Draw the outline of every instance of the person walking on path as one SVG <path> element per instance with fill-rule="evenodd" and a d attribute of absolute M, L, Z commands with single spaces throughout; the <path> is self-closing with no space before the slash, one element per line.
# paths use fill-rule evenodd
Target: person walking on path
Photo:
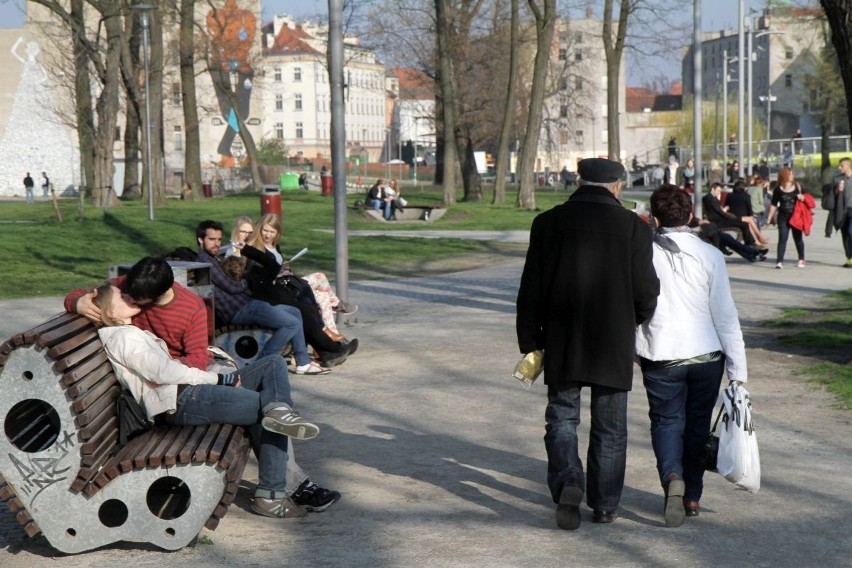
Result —
<path fill-rule="evenodd" d="M 852 179 L 852 159 L 845 157 L 841 159 L 838 167 L 839 171 L 839 175 L 835 180 L 835 188 L 837 196 L 833 212 L 834 226 L 839 227 L 845 254 L 845 262 L 843 266 L 847 268 L 852 268 L 852 189 L 849 188 L 849 184 Z"/>
<path fill-rule="evenodd" d="M 530 242 L 518 293 L 516 327 L 520 351 L 525 354 L 544 349 L 544 376 L 548 391 L 545 443 L 548 459 L 547 481 L 553 501 L 557 503 L 556 524 L 567 531 L 578 528 L 581 521 L 579 506 L 585 493 L 595 523 L 609 523 L 615 520 L 624 482 L 627 440 L 627 393 L 631 389 L 636 325 L 648 319 L 654 311 L 660 286 L 652 262 L 652 231 L 648 225 L 618 202 L 625 170 L 620 163 L 592 157 L 578 162 L 579 187 L 567 202 L 537 216 L 530 231 Z M 586 476 L 579 456 L 577 429 L 580 419 L 580 391 L 585 385 L 591 389 L 591 427 L 588 457 Z"/>
<path fill-rule="evenodd" d="M 34 181 L 29 172 L 27 172 L 25 177 L 23 180 L 23 184 L 25 188 L 26 203 L 34 203 L 34 190 L 33 192 L 34 185 Z"/>
<path fill-rule="evenodd" d="M 43 196 L 45 200 L 49 200 L 50 181 L 45 171 L 42 171 L 42 180 L 41 184 L 43 191 Z"/>
<path fill-rule="evenodd" d="M 704 461 L 704 444 L 710 432 L 711 417 L 725 368 L 731 381 L 745 382 L 747 378 L 745 346 L 723 256 L 718 249 L 702 241 L 688 226 L 692 213 L 692 201 L 688 194 L 673 187 L 663 187 L 650 196 L 651 213 L 658 228 L 653 249 L 654 266 L 660 281 L 660 293 L 656 309 L 652 317 L 637 329 L 636 347 L 648 399 L 652 442 L 659 477 L 664 493 L 664 518 L 667 526 L 681 526 L 685 516 L 697 516 L 703 489 Z"/>
<path fill-rule="evenodd" d="M 805 252 L 803 234 L 802 230 L 796 229 L 789 224 L 797 200 L 802 202 L 804 198 L 801 186 L 795 181 L 792 170 L 788 168 L 782 168 L 778 174 L 778 184 L 773 193 L 767 222 L 771 224 L 777 221 L 778 231 L 777 258 L 776 269 L 782 269 L 788 237 L 792 231 L 793 238 L 798 256 L 798 268 L 805 268 Z"/>

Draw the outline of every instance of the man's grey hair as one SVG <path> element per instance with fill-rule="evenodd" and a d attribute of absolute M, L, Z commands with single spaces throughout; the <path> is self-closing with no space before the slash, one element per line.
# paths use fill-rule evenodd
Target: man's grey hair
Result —
<path fill-rule="evenodd" d="M 578 177 L 577 184 L 579 186 L 585 185 L 588 186 L 596 186 L 604 188 L 611 192 L 615 191 L 617 184 L 622 184 L 624 183 L 620 180 L 613 182 L 606 183 L 600 182 L 590 182 Z"/>

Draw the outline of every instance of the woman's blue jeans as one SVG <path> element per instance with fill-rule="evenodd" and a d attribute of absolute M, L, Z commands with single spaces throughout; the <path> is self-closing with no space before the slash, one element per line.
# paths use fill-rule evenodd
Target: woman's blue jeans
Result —
<path fill-rule="evenodd" d="M 649 415 L 651 422 L 651 437 L 661 483 L 672 473 L 685 480 L 685 499 L 700 501 L 703 489 L 704 461 L 704 445 L 710 430 L 711 417 L 719 392 L 725 362 L 724 357 L 716 361 L 655 369 L 643 369 L 643 379 L 649 403 Z"/>
<path fill-rule="evenodd" d="M 591 386 L 591 418 L 590 437 L 587 455 L 588 481 L 584 484 L 583 464 L 579 457 L 577 430 L 580 420 L 580 386 L 567 386 L 549 385 L 546 413 L 546 434 L 544 439 L 548 457 L 548 485 L 554 502 L 558 503 L 564 485 L 577 486 L 585 490 L 587 503 L 592 509 L 609 512 L 618 509 L 624 482 L 627 442 L 627 391 L 600 386 Z"/>
<path fill-rule="evenodd" d="M 308 355 L 301 314 L 297 307 L 286 305 L 272 305 L 266 302 L 258 300 L 251 300 L 238 311 L 231 320 L 232 324 L 247 325 L 259 325 L 273 330 L 273 335 L 265 344 L 259 356 L 279 355 L 286 344 L 291 343 L 297 365 L 304 365 L 310 362 L 310 356 Z"/>
<path fill-rule="evenodd" d="M 177 425 L 201 425 L 217 423 L 246 426 L 258 456 L 259 466 L 259 480 L 258 489 L 275 492 L 284 492 L 286 487 L 285 470 L 288 458 L 287 451 L 288 437 L 265 430 L 260 425 L 264 412 L 285 404 L 292 407 L 292 402 L 286 364 L 281 356 L 275 355 L 259 359 L 240 370 L 241 384 L 239 388 L 217 385 L 186 385 L 178 397 L 176 412 L 168 417 L 169 423 Z"/>
<path fill-rule="evenodd" d="M 383 200 L 375 199 L 369 199 L 368 202 L 368 206 L 372 208 L 375 212 L 380 210 L 383 212 L 383 216 L 386 220 L 390 218 L 392 214 L 391 203 L 387 202 Z"/>

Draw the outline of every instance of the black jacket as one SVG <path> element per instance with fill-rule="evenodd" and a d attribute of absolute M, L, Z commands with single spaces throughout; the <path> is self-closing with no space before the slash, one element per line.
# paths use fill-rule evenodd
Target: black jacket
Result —
<path fill-rule="evenodd" d="M 628 210 L 605 188 L 583 185 L 565 203 L 537 216 L 531 228 L 529 248 L 517 298 L 517 335 L 521 353 L 544 348 L 544 382 L 549 385 L 563 385 L 572 382 L 631 390 L 635 347 L 635 327 L 653 315 L 659 293 L 659 282 L 652 263 L 652 230 L 640 217 Z"/>

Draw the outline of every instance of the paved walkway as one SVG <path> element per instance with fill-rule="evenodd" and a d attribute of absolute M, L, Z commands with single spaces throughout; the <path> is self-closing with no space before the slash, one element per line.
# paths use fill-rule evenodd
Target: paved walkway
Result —
<path fill-rule="evenodd" d="M 519 262 L 441 276 L 352 284 L 351 298 L 362 306 L 344 333 L 361 338 L 360 353 L 330 375 L 316 378 L 293 377 L 294 397 L 301 411 L 323 426 L 319 439 L 297 445 L 300 463 L 317 482 L 341 490 L 344 499 L 328 511 L 300 521 L 274 521 L 245 511 L 247 491 L 242 493 L 208 543 L 170 554 L 128 543 L 72 557 L 60 556 L 42 541 L 26 540 L 9 513 L 0 513 L 0 566 L 157 566 L 161 565 L 355 567 L 593 567 L 662 566 L 788 567 L 848 565 L 852 550 L 848 513 L 852 504 L 852 413 L 838 409 L 834 398 L 792 374 L 804 361 L 775 350 L 758 322 L 782 306 L 812 306 L 824 292 L 852 287 L 852 271 L 839 268 L 840 242 L 815 233 L 807 239 L 808 268 L 773 270 L 773 263 L 750 264 L 734 257 L 727 263 L 746 336 L 752 392 L 762 456 L 763 486 L 757 495 L 741 492 L 715 474 L 708 474 L 701 516 L 676 529 L 664 528 L 660 509 L 662 502 L 648 431 L 647 404 L 638 372 L 629 404 L 628 470 L 619 521 L 611 525 L 594 525 L 587 509 L 579 531 L 558 531 L 545 485 L 546 459 L 542 440 L 545 387 L 538 383 L 526 392 L 509 375 L 518 357 L 514 333 L 514 302 L 521 266 Z M 0 303 L 3 337 L 61 309 L 59 298 Z M 249 483 L 257 479 L 251 464 L 245 476 Z"/>

